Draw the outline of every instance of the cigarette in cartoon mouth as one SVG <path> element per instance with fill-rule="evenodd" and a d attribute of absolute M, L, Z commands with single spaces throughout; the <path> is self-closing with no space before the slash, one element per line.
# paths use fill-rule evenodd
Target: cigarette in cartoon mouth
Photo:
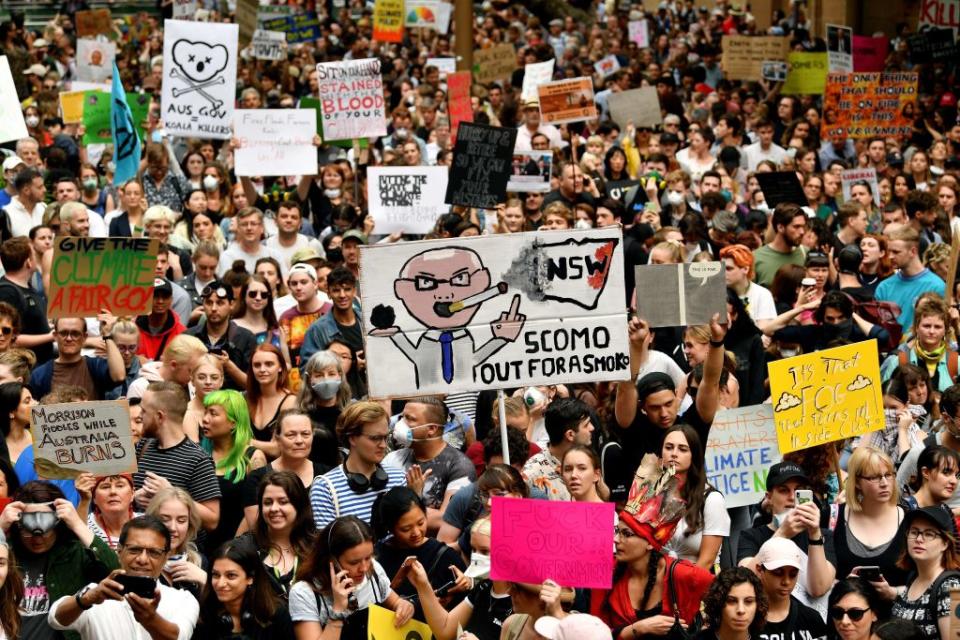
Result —
<path fill-rule="evenodd" d="M 434 306 L 434 311 L 438 316 L 447 318 L 460 311 L 466 308 L 478 305 L 499 295 L 505 294 L 509 288 L 506 282 L 500 282 L 500 283 L 472 296 L 459 301 L 451 302 L 437 302 Z"/>

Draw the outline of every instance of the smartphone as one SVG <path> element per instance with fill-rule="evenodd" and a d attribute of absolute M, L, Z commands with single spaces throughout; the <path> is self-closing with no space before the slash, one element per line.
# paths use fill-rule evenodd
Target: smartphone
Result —
<path fill-rule="evenodd" d="M 132 593 L 147 599 L 153 599 L 157 588 L 156 580 L 146 576 L 139 576 L 123 574 L 118 574 L 113 579 L 124 587 L 124 593 Z"/>
<path fill-rule="evenodd" d="M 878 566 L 861 566 L 858 572 L 858 576 L 869 582 L 874 582 L 882 580 L 882 575 Z"/>
<path fill-rule="evenodd" d="M 359 609 L 359 604 L 356 595 L 356 588 L 348 595 L 348 611 L 355 611 Z M 341 566 L 338 561 L 335 559 L 333 560 L 335 572 L 339 573 L 343 570 Z"/>
<path fill-rule="evenodd" d="M 224 351 L 222 347 L 210 347 L 208 351 L 209 351 L 209 353 L 217 355 L 221 355 Z"/>
<path fill-rule="evenodd" d="M 813 502 L 813 495 L 812 490 L 806 489 L 797 489 L 795 492 L 795 502 L 797 506 L 804 504 Z"/>

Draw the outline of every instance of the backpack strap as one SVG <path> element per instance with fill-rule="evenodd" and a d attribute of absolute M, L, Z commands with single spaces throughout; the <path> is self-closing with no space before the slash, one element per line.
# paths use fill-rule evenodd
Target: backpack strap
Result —
<path fill-rule="evenodd" d="M 949 579 L 960 577 L 960 571 L 952 570 L 945 570 L 935 579 L 930 588 L 930 596 L 928 600 L 928 611 L 930 614 L 930 618 L 936 624 L 938 617 L 937 612 L 939 600 L 938 594 L 944 582 Z"/>
<path fill-rule="evenodd" d="M 330 493 L 334 508 L 334 518 L 340 518 L 340 509 L 339 500 L 336 492 L 331 480 L 324 475 L 320 475 L 316 477 L 326 485 Z"/>
<path fill-rule="evenodd" d="M 909 353 L 903 350 L 898 350 L 898 354 L 899 364 L 901 366 L 909 364 Z"/>
<path fill-rule="evenodd" d="M 833 503 L 830 506 L 830 511 L 829 524 L 828 528 L 832 532 L 835 528 L 839 518 L 839 511 L 840 505 Z"/>

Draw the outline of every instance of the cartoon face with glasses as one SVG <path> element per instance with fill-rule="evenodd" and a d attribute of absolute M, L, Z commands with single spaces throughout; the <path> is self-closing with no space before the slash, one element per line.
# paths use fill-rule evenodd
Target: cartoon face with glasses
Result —
<path fill-rule="evenodd" d="M 414 319 L 427 329 L 415 343 L 394 324 L 395 318 L 392 308 L 380 305 L 373 309 L 371 321 L 376 328 L 368 335 L 390 337 L 403 354 L 415 365 L 418 386 L 423 387 L 445 383 L 450 384 L 456 379 L 467 381 L 473 380 L 473 370 L 510 342 L 518 338 L 526 317 L 519 313 L 520 294 L 514 295 L 509 310 L 501 313 L 490 325 L 492 338 L 478 347 L 468 327 L 482 304 L 507 292 L 507 284 L 502 282 L 492 286 L 490 273 L 474 250 L 458 247 L 427 250 L 410 258 L 402 267 L 400 275 L 394 282 L 394 293 Z"/>

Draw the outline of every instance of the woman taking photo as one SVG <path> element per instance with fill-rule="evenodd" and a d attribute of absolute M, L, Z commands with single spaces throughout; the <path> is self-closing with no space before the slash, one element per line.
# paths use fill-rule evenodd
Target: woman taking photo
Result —
<path fill-rule="evenodd" d="M 246 396 L 251 422 L 253 438 L 251 444 L 272 459 L 280 453 L 273 437 L 274 428 L 281 412 L 296 407 L 296 396 L 287 389 L 288 367 L 280 349 L 269 343 L 262 343 L 254 349 L 247 378 L 247 387 Z"/>
<path fill-rule="evenodd" d="M 242 495 L 244 479 L 248 471 L 266 466 L 266 459 L 263 453 L 252 446 L 252 434 L 246 401 L 239 392 L 231 390 L 219 390 L 208 394 L 204 399 L 205 413 L 201 422 L 202 448 L 212 456 L 221 493 L 219 521 L 216 528 L 208 537 L 208 548 L 215 548 L 236 536 L 243 520 Z"/>
<path fill-rule="evenodd" d="M 201 519 L 195 503 L 185 489 L 178 487 L 168 487 L 158 491 L 147 506 L 146 513 L 158 517 L 170 531 L 171 539 L 169 554 L 160 578 L 166 584 L 175 588 L 188 590 L 199 600 L 207 581 L 206 560 L 197 549 L 196 538 L 201 526 Z"/>
<path fill-rule="evenodd" d="M 32 410 L 36 403 L 26 385 L 16 382 L 0 383 L 0 432 L 3 436 L 3 441 L 0 441 L 0 455 L 14 466 L 21 453 L 33 443 L 30 427 Z"/>
<path fill-rule="evenodd" d="M 851 577 L 840 581 L 834 585 L 828 600 L 828 622 L 832 622 L 829 635 L 830 640 L 871 640 L 874 625 L 881 619 L 884 608 L 882 600 L 873 586 L 861 578 Z"/>
<path fill-rule="evenodd" d="M 768 608 L 768 600 L 760 580 L 753 571 L 742 567 L 724 569 L 711 585 L 704 599 L 703 606 L 704 618 L 709 628 L 702 630 L 693 637 L 697 640 L 748 640 L 762 631 L 765 625 Z"/>
<path fill-rule="evenodd" d="M 950 324 L 949 309 L 943 299 L 935 294 L 929 294 L 916 304 L 913 323 L 912 338 L 885 359 L 881 368 L 881 379 L 885 382 L 891 378 L 895 370 L 902 365 L 910 364 L 926 368 L 930 376 L 931 390 L 935 393 L 941 393 L 954 384 L 957 368 L 958 355 L 951 347 L 947 338 L 947 331 Z"/>
<path fill-rule="evenodd" d="M 341 412 L 351 401 L 351 388 L 346 379 L 342 359 L 331 351 L 319 351 L 310 358 L 304 368 L 304 378 L 307 383 L 301 386 L 297 399 L 297 406 L 309 415 L 315 429 L 325 429 L 331 433 L 335 431 L 336 422 Z"/>
<path fill-rule="evenodd" d="M 600 457 L 592 447 L 576 444 L 569 448 L 564 454 L 561 460 L 561 475 L 573 501 L 580 502 L 604 502 L 601 492 L 609 498 L 609 492 L 603 483 Z"/>
<path fill-rule="evenodd" d="M 298 570 L 297 581 L 290 590 L 290 614 L 293 621 L 296 640 L 326 640 L 366 638 L 367 606 L 374 604 L 393 610 L 395 614 L 395 626 L 401 626 L 411 619 L 414 612 L 413 605 L 399 597 L 390 587 L 390 580 L 374 557 L 374 535 L 371 527 L 354 515 L 334 519 L 325 529 L 319 532 L 312 552 Z"/>
<path fill-rule="evenodd" d="M 213 354 L 205 354 L 197 359 L 197 363 L 191 375 L 191 380 L 195 393 L 188 405 L 183 421 L 183 427 L 186 434 L 195 442 L 200 442 L 200 427 L 205 411 L 204 401 L 207 395 L 222 388 L 224 381 L 223 365 L 221 359 Z"/>
<path fill-rule="evenodd" d="M 241 538 L 222 545 L 211 556 L 210 582 L 201 606 L 201 617 L 193 637 L 208 639 L 233 639 L 239 636 L 251 640 L 287 640 L 294 635 L 289 614 L 285 605 L 274 592 L 255 547 L 249 539 Z"/>
<path fill-rule="evenodd" d="M 92 509 L 87 518 L 87 525 L 89 529 L 112 549 L 116 552 L 118 545 L 119 537 L 124 524 L 134 516 L 133 503 L 134 488 L 132 475 L 128 474 L 98 477 L 93 488 Z"/>
<path fill-rule="evenodd" d="M 269 471 L 262 479 L 257 489 L 255 523 L 251 528 L 254 541 L 261 554 L 266 571 L 275 593 L 286 601 L 300 564 L 305 560 L 313 547 L 316 533 L 310 507 L 308 493 L 301 480 L 292 471 Z"/>
<path fill-rule="evenodd" d="M 237 304 L 234 324 L 253 332 L 258 345 L 268 343 L 280 349 L 284 356 L 285 362 L 289 363 L 289 354 L 286 350 L 286 344 L 281 333 L 275 310 L 273 304 L 274 300 L 271 286 L 263 276 L 254 274 L 250 279 L 241 289 Z"/>

